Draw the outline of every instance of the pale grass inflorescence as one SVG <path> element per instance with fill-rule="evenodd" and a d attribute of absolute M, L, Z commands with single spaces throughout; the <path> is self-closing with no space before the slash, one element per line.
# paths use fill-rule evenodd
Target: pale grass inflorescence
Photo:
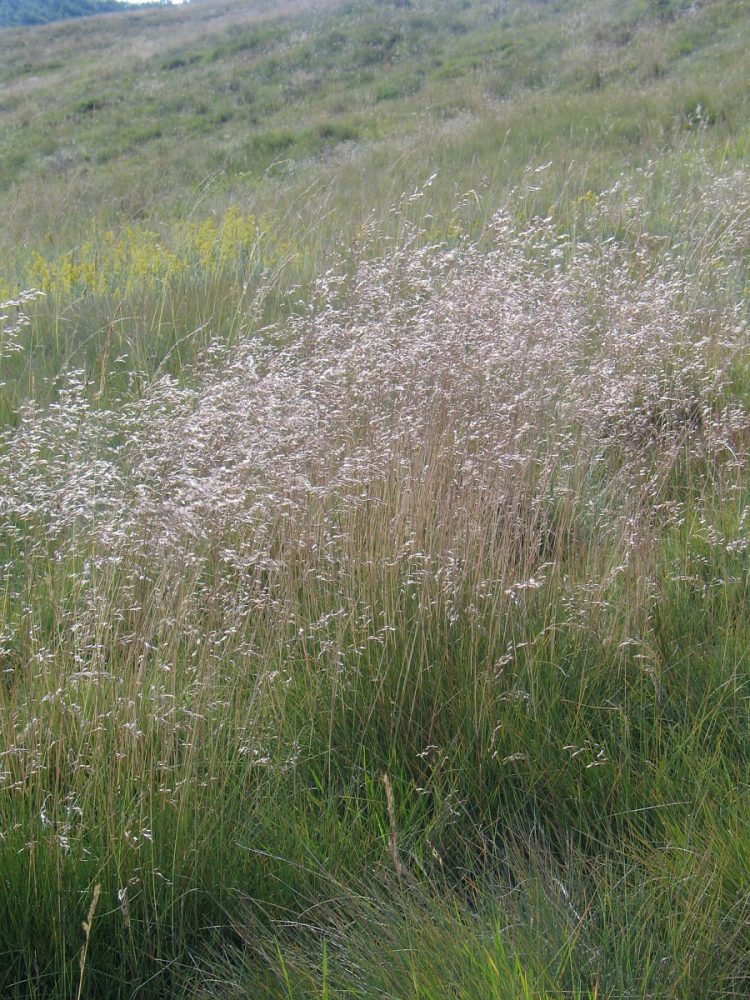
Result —
<path fill-rule="evenodd" d="M 22 292 L 16 297 L 0 303 L 0 363 L 4 357 L 21 352 L 24 346 L 22 337 L 23 333 L 30 323 L 30 319 L 26 311 L 27 307 L 43 293 L 39 290 L 33 288 Z"/>
<path fill-rule="evenodd" d="M 54 405 L 40 409 L 29 402 L 6 441 L 2 459 L 5 517 L 17 520 L 18 537 L 43 537 L 62 553 L 70 548 L 102 558 L 121 558 L 145 543 L 147 553 L 196 552 L 196 539 L 216 544 L 240 531 L 248 551 L 267 554 L 281 523 L 304 520 L 312 507 L 352 510 L 366 503 L 369 490 L 397 489 L 415 512 L 418 494 L 442 487 L 431 508 L 446 512 L 472 492 L 487 497 L 486 510 L 510 512 L 508 490 L 533 466 L 534 490 L 542 496 L 552 474 L 598 462 L 620 444 L 623 460 L 657 441 L 663 456 L 687 444 L 718 450 L 745 417 L 726 408 L 723 390 L 728 371 L 747 342 L 745 320 L 736 312 L 689 308 L 707 261 L 692 261 L 690 247 L 661 252 L 655 264 L 651 237 L 645 231 L 594 243 L 558 236 L 549 220 L 536 220 L 523 232 L 501 213 L 492 220 L 479 245 L 424 246 L 416 229 L 379 259 L 348 260 L 319 280 L 313 295 L 288 321 L 228 350 L 217 342 L 185 379 L 132 380 L 133 397 L 107 409 L 95 404 L 87 372 L 64 373 Z M 588 220 L 593 229 L 609 211 L 618 189 L 600 197 Z M 638 226 L 638 198 L 625 204 Z M 721 254 L 709 266 L 721 268 Z"/>
<path fill-rule="evenodd" d="M 747 327 L 736 311 L 691 309 L 700 264 L 686 247 L 662 251 L 655 262 L 637 197 L 623 198 L 619 185 L 588 207 L 591 232 L 613 211 L 631 228 L 627 239 L 581 240 L 559 235 L 548 218 L 519 229 L 505 212 L 494 217 L 478 244 L 424 245 L 419 228 L 407 225 L 388 253 L 372 260 L 365 249 L 325 275 L 287 321 L 229 349 L 217 343 L 185 378 L 131 379 L 131 396 L 106 409 L 96 403 L 86 372 L 65 373 L 53 405 L 23 407 L 17 427 L 6 433 L 0 468 L 5 536 L 31 566 L 39 558 L 64 568 L 73 597 L 69 610 L 56 608 L 56 642 L 75 650 L 73 684 L 106 660 L 106 644 L 136 612 L 155 634 L 171 628 L 196 637 L 208 605 L 223 624 L 196 641 L 226 643 L 255 629 L 260 607 L 264 623 L 307 626 L 308 606 L 292 607 L 300 588 L 316 581 L 345 589 L 388 566 L 409 576 L 418 563 L 448 601 L 462 594 L 510 593 L 556 559 L 567 530 L 589 521 L 587 531 L 615 536 L 650 504 L 656 506 L 669 471 L 687 452 L 713 459 L 736 456 L 732 443 L 747 425 L 747 415 L 724 392 L 732 363 L 747 345 Z M 6 601 L 12 605 L 17 580 L 16 551 L 4 575 Z M 735 203 L 740 174 L 731 178 L 733 201 L 721 201 L 722 185 L 712 188 L 718 212 Z M 175 602 L 174 617 L 160 620 L 164 600 Z M 56 653 L 42 647 L 33 651 L 40 662 Z M 7 327 L 9 349 L 18 323 Z"/>

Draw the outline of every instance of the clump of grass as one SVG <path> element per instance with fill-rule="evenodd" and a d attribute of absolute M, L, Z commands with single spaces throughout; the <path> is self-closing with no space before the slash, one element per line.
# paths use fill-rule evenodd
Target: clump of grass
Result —
<path fill-rule="evenodd" d="M 0 811 L 7 888 L 0 920 L 2 987 L 8 996 L 71 996 L 80 983 L 80 915 L 96 885 L 102 896 L 86 955 L 85 982 L 93 994 L 191 995 L 197 966 L 209 969 L 198 990 L 286 996 L 358 994 L 620 996 L 635 990 L 667 996 L 728 995 L 748 982 L 745 807 L 740 790 L 747 761 L 747 457 L 737 445 L 749 422 L 742 374 L 748 327 L 729 285 L 743 274 L 735 243 L 744 223 L 730 214 L 747 182 L 737 173 L 723 202 L 721 179 L 711 183 L 717 235 L 700 244 L 665 242 L 624 185 L 583 203 L 575 237 L 517 204 L 489 219 L 480 237 L 433 243 L 413 220 L 422 190 L 394 208 L 389 238 L 374 224 L 259 336 L 209 340 L 204 356 L 176 375 L 143 373 L 123 391 L 106 372 L 70 371 L 59 380 L 54 403 L 23 406 L 2 444 L 2 727 Z M 391 963 L 367 968 L 376 941 L 385 942 Z"/>

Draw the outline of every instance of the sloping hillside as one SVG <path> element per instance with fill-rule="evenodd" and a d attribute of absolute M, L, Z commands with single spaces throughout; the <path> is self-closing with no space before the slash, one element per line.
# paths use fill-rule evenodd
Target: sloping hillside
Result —
<path fill-rule="evenodd" d="M 476 226 L 525 178 L 529 164 L 550 164 L 526 193 L 526 211 L 566 211 L 577 199 L 612 185 L 623 170 L 674 157 L 699 146 L 740 165 L 750 142 L 750 24 L 742 0 L 713 0 L 697 4 L 503 0 L 417 0 L 409 4 L 368 0 L 353 5 L 336 0 L 205 0 L 191 5 L 124 11 L 117 17 L 45 26 L 0 36 L 0 270 L 0 292 L 38 285 L 75 312 L 69 328 L 108 325 L 98 311 L 105 287 L 118 297 L 137 285 L 114 278 L 115 256 L 102 244 L 109 232 L 117 246 L 126 226 L 132 234 L 126 257 L 161 278 L 168 258 L 153 248 L 176 252 L 186 220 L 220 228 L 229 210 L 273 233 L 275 247 L 265 259 L 291 283 L 311 278 L 341 239 L 348 240 L 398 195 L 435 175 L 428 200 L 435 237 L 451 231 L 462 192 L 474 190 Z M 150 333 L 148 356 L 158 365 L 170 347 Z M 152 329 L 151 294 L 140 294 L 144 329 Z M 54 370 L 70 345 L 58 357 L 46 352 L 33 362 Z M 185 337 L 192 319 L 176 319 L 173 336 Z"/>
<path fill-rule="evenodd" d="M 748 20 L 740 0 L 713 0 L 699 4 L 485 2 L 343 3 L 208 0 L 177 8 L 125 12 L 117 21 L 87 21 L 85 26 L 56 25 L 0 40 L 0 187 L 22 211 L 32 186 L 43 179 L 55 201 L 68 203 L 84 188 L 88 212 L 118 214 L 136 193 L 140 215 L 183 203 L 186 184 L 194 188 L 215 174 L 241 191 L 341 172 L 347 160 L 366 169 L 367 183 L 397 184 L 402 163 L 416 150 L 468 180 L 467 164 L 489 176 L 501 168 L 510 179 L 535 155 L 553 160 L 556 168 L 588 149 L 589 184 L 595 188 L 617 162 L 642 159 L 683 137 L 701 119 L 716 140 L 747 134 Z M 30 227 L 59 233 L 82 214 L 66 212 L 65 220 L 46 218 L 47 205 L 36 205 Z"/>

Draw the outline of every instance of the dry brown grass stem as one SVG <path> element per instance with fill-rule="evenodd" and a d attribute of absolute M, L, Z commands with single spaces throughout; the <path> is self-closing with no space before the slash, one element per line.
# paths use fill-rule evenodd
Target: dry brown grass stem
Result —
<path fill-rule="evenodd" d="M 404 871 L 398 847 L 398 835 L 396 822 L 395 805 L 394 795 L 391 781 L 387 771 L 382 774 L 382 780 L 385 787 L 386 795 L 387 809 L 390 829 L 389 848 L 396 872 L 399 879 L 403 879 Z"/>
<path fill-rule="evenodd" d="M 93 921 L 99 900 L 101 891 L 101 884 L 96 884 L 94 889 L 86 920 L 82 923 L 85 939 L 80 954 L 80 971 L 79 982 L 76 1000 L 81 1000 L 83 991 L 86 961 L 88 953 L 89 944 Z"/>

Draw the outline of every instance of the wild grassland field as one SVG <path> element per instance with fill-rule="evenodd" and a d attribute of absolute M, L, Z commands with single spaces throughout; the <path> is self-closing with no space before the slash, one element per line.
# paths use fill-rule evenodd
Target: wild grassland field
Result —
<path fill-rule="evenodd" d="M 234 0 L 201 3 L 0 34 L 0 288 L 0 996 L 49 1000 L 93 998 L 455 1000 L 745 997 L 750 989 L 750 576 L 750 384 L 747 299 L 750 244 L 746 5 L 741 2 L 468 3 L 251 6 Z"/>

